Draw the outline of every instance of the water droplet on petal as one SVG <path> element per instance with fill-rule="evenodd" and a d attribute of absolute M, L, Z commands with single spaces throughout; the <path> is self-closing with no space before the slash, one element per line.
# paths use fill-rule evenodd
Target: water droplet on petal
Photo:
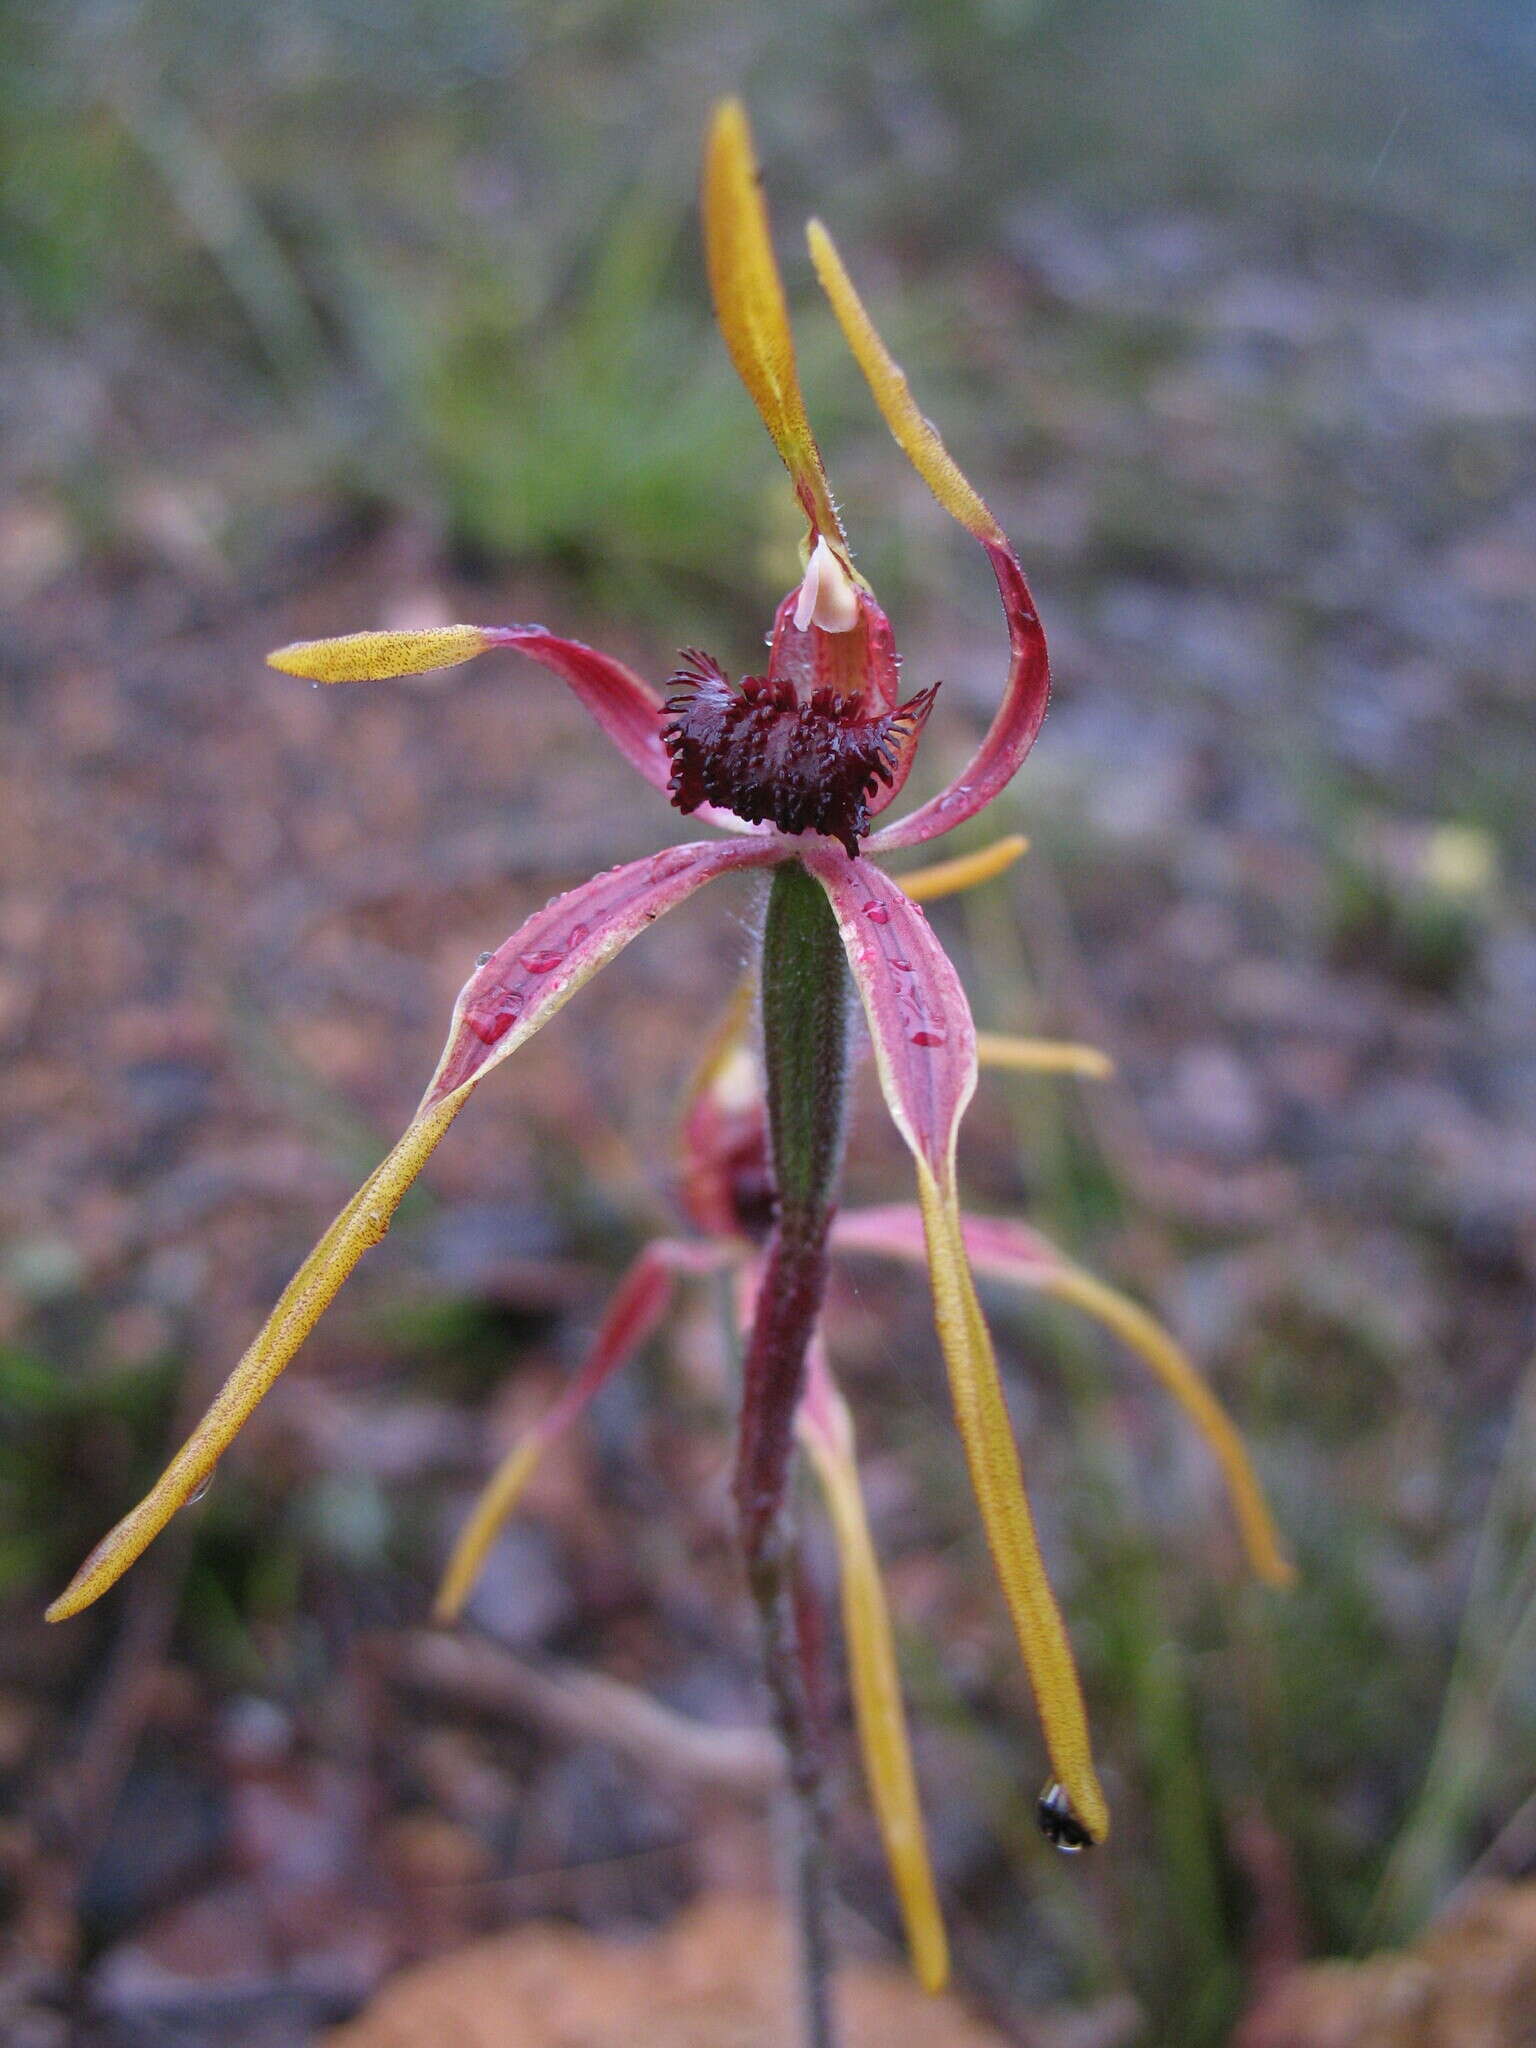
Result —
<path fill-rule="evenodd" d="M 946 1034 L 940 1030 L 925 1028 L 913 1032 L 910 1036 L 911 1045 L 924 1049 L 931 1049 L 942 1047 L 946 1042 Z"/>
<path fill-rule="evenodd" d="M 485 950 L 477 954 L 475 963 L 476 967 L 482 967 L 490 962 L 494 955 L 492 950 Z"/>
<path fill-rule="evenodd" d="M 883 925 L 889 922 L 890 913 L 887 905 L 877 899 L 873 899 L 863 904 L 863 912 L 870 920 L 878 925 Z"/>
<path fill-rule="evenodd" d="M 1093 1837 L 1075 1811 L 1064 1789 L 1053 1780 L 1045 1788 L 1037 1801 L 1037 1820 L 1041 1833 L 1050 1844 L 1063 1854 L 1076 1854 L 1093 1845 Z"/>
<path fill-rule="evenodd" d="M 481 1007 L 466 1013 L 465 1021 L 471 1031 L 487 1045 L 493 1045 L 506 1035 L 524 1008 L 525 998 L 521 990 L 500 988 L 493 991 Z"/>
<path fill-rule="evenodd" d="M 584 924 L 577 924 L 569 933 L 567 942 L 569 947 L 574 948 L 583 943 L 590 936 L 590 928 Z"/>
<path fill-rule="evenodd" d="M 208 1494 L 216 1476 L 217 1466 L 213 1466 L 187 1495 L 183 1505 L 190 1507 L 202 1501 Z"/>
<path fill-rule="evenodd" d="M 553 949 L 537 949 L 520 955 L 521 964 L 527 972 L 537 975 L 545 975 L 553 972 L 561 963 L 564 956 L 561 951 Z"/>
<path fill-rule="evenodd" d="M 891 957 L 888 963 L 892 970 L 899 973 L 912 973 L 911 963 L 904 958 L 896 957 Z"/>

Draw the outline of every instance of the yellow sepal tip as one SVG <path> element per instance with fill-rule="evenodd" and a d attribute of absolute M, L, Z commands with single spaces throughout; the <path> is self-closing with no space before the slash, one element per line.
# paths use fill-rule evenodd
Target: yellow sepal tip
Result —
<path fill-rule="evenodd" d="M 734 365 L 793 480 L 817 531 L 835 549 L 845 568 L 852 570 L 840 521 L 833 503 L 799 384 L 789 319 L 745 108 L 732 97 L 718 104 L 707 136 L 702 187 L 702 208 L 707 266 L 717 321 Z"/>
<path fill-rule="evenodd" d="M 49 1622 L 65 1621 L 93 1603 L 121 1577 L 209 1476 L 225 1450 L 300 1347 L 363 1254 L 383 1237 L 399 1204 L 467 1097 L 463 1090 L 422 1113 L 338 1215 L 289 1282 L 260 1332 L 225 1382 L 204 1416 L 147 1495 L 97 1544 L 64 1591 L 45 1611 Z"/>
<path fill-rule="evenodd" d="M 1082 1826 L 1095 1843 L 1108 1835 L 1110 1814 L 1094 1767 L 1088 1722 L 1078 1674 L 1063 1620 L 1047 1577 L 987 1327 L 977 1299 L 966 1254 L 952 1167 L 942 1185 L 927 1161 L 918 1158 L 918 1185 L 937 1329 L 948 1372 L 955 1415 L 989 1545 L 1032 1688 L 1054 1774 Z"/>
<path fill-rule="evenodd" d="M 994 516 L 949 454 L 936 429 L 915 404 L 906 377 L 885 346 L 848 275 L 832 239 L 821 222 L 813 219 L 806 229 L 812 262 L 850 349 L 895 440 L 944 510 L 980 540 L 1006 546 L 1005 538 Z"/>
<path fill-rule="evenodd" d="M 1185 1353 L 1158 1321 L 1130 1298 L 1078 1267 L 1068 1265 L 1040 1278 L 1040 1291 L 1082 1310 L 1116 1335 L 1145 1362 L 1201 1434 L 1218 1463 L 1248 1562 L 1256 1577 L 1272 1587 L 1289 1588 L 1298 1576 L 1283 1548 L 1265 1497 L 1236 1427 Z"/>
<path fill-rule="evenodd" d="M 1113 1061 L 1098 1048 L 1076 1042 L 1032 1038 L 978 1031 L 975 1038 L 978 1062 L 984 1068 L 1032 1074 L 1067 1074 L 1090 1079 L 1106 1079 L 1115 1073 Z"/>
<path fill-rule="evenodd" d="M 973 852 L 923 866 L 897 878 L 904 893 L 914 901 L 928 902 L 977 887 L 1004 872 L 1027 851 L 1029 842 L 1023 835 L 1013 834 L 1004 836 Z"/>
<path fill-rule="evenodd" d="M 948 1943 L 932 1871 L 908 1735 L 889 1613 L 860 1487 L 851 1419 L 839 1394 L 832 1390 L 829 1428 L 817 1428 L 802 1411 L 800 1434 L 822 1490 L 838 1551 L 842 1614 L 861 1760 L 899 1904 L 912 1970 L 926 1992 L 941 1992 L 950 1977 Z"/>
<path fill-rule="evenodd" d="M 530 1434 L 516 1443 L 495 1470 L 478 1497 L 455 1544 L 434 1601 L 433 1618 L 440 1626 L 456 1622 L 499 1532 L 516 1509 L 544 1447 L 537 1434 Z"/>
<path fill-rule="evenodd" d="M 267 655 L 267 665 L 283 673 L 326 684 L 386 679 L 460 665 L 480 655 L 497 643 L 485 628 L 461 624 L 437 628 L 391 631 L 364 631 L 326 639 L 293 643 Z"/>

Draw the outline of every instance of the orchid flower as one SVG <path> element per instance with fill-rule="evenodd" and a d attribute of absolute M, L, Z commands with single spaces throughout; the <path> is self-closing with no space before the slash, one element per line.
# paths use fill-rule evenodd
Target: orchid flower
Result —
<path fill-rule="evenodd" d="M 986 551 L 1002 602 L 1010 656 L 996 711 L 969 763 L 947 789 L 892 823 L 880 821 L 907 781 L 938 685 L 901 700 L 891 623 L 855 564 L 808 421 L 744 110 L 731 100 L 715 113 L 702 177 L 705 246 L 716 315 L 730 355 L 787 469 L 806 522 L 801 576 L 776 610 L 765 675 L 732 683 L 708 655 L 689 649 L 663 692 L 609 656 L 531 624 L 366 632 L 286 646 L 268 659 L 281 672 L 333 685 L 447 668 L 502 649 L 519 653 L 560 677 L 652 789 L 721 834 L 618 866 L 552 900 L 475 965 L 457 1000 L 440 1062 L 404 1135 L 317 1242 L 204 1416 L 152 1489 L 98 1544 L 48 1614 L 74 1616 L 108 1589 L 203 1484 L 367 1249 L 382 1237 L 403 1195 L 476 1089 L 631 941 L 714 879 L 751 870 L 772 871 L 760 969 L 771 1132 L 773 1218 L 746 1357 L 737 1492 L 752 1592 L 765 1616 L 783 1584 L 780 1511 L 825 1276 L 841 1158 L 846 977 L 858 992 L 886 1105 L 916 1164 L 917 1205 L 862 1248 L 925 1260 L 956 1418 L 989 1545 L 1038 1705 L 1064 1830 L 1098 1842 L 1108 1829 L 1079 1681 L 1060 1612 L 1047 1581 L 971 1261 L 1006 1254 L 1014 1279 L 1041 1269 L 1021 1242 L 977 1241 L 962 1220 L 956 1174 L 956 1135 L 977 1082 L 977 1040 L 963 988 L 912 892 L 877 863 L 973 819 L 1013 779 L 1039 732 L 1050 688 L 1045 637 L 1016 551 L 916 406 L 820 223 L 808 227 L 811 262 L 888 428 L 935 499 Z M 643 1325 L 674 1270 L 661 1259 L 626 1299 L 631 1326 Z M 794 1701 L 778 1688 L 781 1727 Z"/>
<path fill-rule="evenodd" d="M 771 1164 L 762 1074 L 747 1044 L 752 986 L 746 982 L 722 1020 L 685 1098 L 676 1186 L 693 1234 L 658 1238 L 644 1246 L 620 1281 L 589 1348 L 556 1402 L 512 1444 L 487 1481 L 460 1533 L 441 1582 L 433 1615 L 443 1624 L 458 1620 L 497 1535 L 520 1503 L 541 1459 L 616 1372 L 634 1358 L 667 1314 L 678 1280 L 738 1272 L 749 1302 L 763 1238 L 771 1225 Z M 949 1974 L 947 1941 L 930 1863 L 900 1688 L 892 1629 L 860 1483 L 852 1415 L 833 1377 L 824 1330 L 810 1345 L 808 1372 L 795 1419 L 796 1433 L 819 1485 L 835 1541 L 853 1706 L 865 1781 L 877 1817 L 915 1974 L 927 1990 L 941 1989 Z M 1232 1422 L 1173 1338 L 1138 1304 L 1083 1271 L 1039 1233 L 1013 1220 L 965 1215 L 961 1229 L 974 1269 L 984 1277 L 1079 1306 L 1141 1357 L 1202 1434 L 1216 1458 L 1250 1568 L 1269 1584 L 1287 1584 L 1290 1573 L 1256 1477 Z M 927 1257 L 922 1217 L 914 1206 L 844 1210 L 832 1225 L 832 1249 L 842 1255 L 883 1257 L 922 1267 Z M 999 1070 L 1103 1077 L 1110 1065 L 1094 1048 L 1072 1043 L 978 1033 L 982 1064 Z M 989 878 L 1023 848 L 1009 838 L 968 862 L 938 864 L 905 877 L 906 894 L 926 901 Z M 1091 1840 L 1058 1782 L 1050 1784 L 1037 1803 L 1041 1829 L 1056 1846 L 1071 1853 Z"/>

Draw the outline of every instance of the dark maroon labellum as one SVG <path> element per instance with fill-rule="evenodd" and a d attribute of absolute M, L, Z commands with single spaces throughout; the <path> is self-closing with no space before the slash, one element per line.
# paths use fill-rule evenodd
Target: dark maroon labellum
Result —
<path fill-rule="evenodd" d="M 748 677 L 735 689 L 711 657 L 686 649 L 665 708 L 673 717 L 661 734 L 673 764 L 670 786 L 673 804 L 686 815 L 708 801 L 750 822 L 769 821 L 788 834 L 816 831 L 837 839 L 853 859 L 870 823 L 868 800 L 880 783 L 891 784 L 900 747 L 927 715 L 939 685 L 935 684 L 889 714 L 864 716 L 861 699 L 818 688 L 802 703 L 789 679 Z"/>

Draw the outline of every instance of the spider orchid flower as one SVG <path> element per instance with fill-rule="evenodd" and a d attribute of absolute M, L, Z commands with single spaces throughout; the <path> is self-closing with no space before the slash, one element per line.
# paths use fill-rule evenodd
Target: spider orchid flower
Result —
<path fill-rule="evenodd" d="M 561 677 L 652 789 L 723 834 L 615 867 L 550 902 L 477 964 L 458 997 L 440 1062 L 404 1135 L 319 1239 L 196 1428 L 147 1495 L 98 1544 L 47 1614 L 56 1621 L 78 1613 L 110 1587 L 202 1485 L 368 1248 L 382 1238 L 403 1195 L 476 1089 L 631 941 L 714 879 L 749 870 L 775 870 L 771 902 L 825 897 L 861 1001 L 886 1103 L 915 1161 L 921 1239 L 957 1419 L 982 1518 L 1036 1698 L 1064 1813 L 1086 1840 L 1105 1836 L 1109 1814 L 1093 1767 L 1084 1702 L 1063 1623 L 1045 1575 L 985 1321 L 977 1300 L 956 1182 L 957 1128 L 977 1082 L 977 1040 L 963 988 L 913 895 L 875 862 L 965 823 L 1001 793 L 1027 756 L 1045 713 L 1049 683 L 1045 639 L 1021 564 L 1002 530 L 920 413 L 820 224 L 808 228 L 811 262 L 893 437 L 938 501 L 986 550 L 1002 601 L 1010 657 L 997 711 L 969 764 L 947 790 L 892 823 L 878 823 L 906 782 L 937 686 L 900 701 L 891 625 L 854 563 L 804 410 L 786 309 L 743 108 L 731 100 L 718 109 L 708 137 L 702 189 L 706 253 L 717 319 L 736 368 L 782 458 L 807 521 L 801 578 L 777 608 L 766 675 L 733 686 L 710 658 L 689 650 L 664 693 L 596 650 L 529 624 L 361 633 L 289 646 L 268 658 L 279 671 L 329 684 L 374 680 L 456 665 L 497 650 L 515 650 Z M 763 1419 L 745 1397 L 741 1499 L 750 1553 L 774 1507 L 760 1473 L 778 1483 L 791 1443 L 784 1393 L 797 1400 L 833 1209 L 834 1160 L 796 1226 L 779 1156 L 779 1213 L 755 1332 L 781 1369 Z"/>
<path fill-rule="evenodd" d="M 680 1279 L 738 1272 L 742 1299 L 750 1304 L 761 1244 L 772 1224 L 769 1136 L 762 1076 L 747 1043 L 752 986 L 748 981 L 727 1011 L 689 1091 L 682 1122 L 676 1187 L 693 1234 L 654 1239 L 643 1248 L 620 1281 L 588 1351 L 557 1401 L 508 1450 L 486 1483 L 454 1547 L 439 1589 L 434 1618 L 444 1624 L 458 1620 L 497 1534 L 518 1506 L 541 1458 L 663 1322 Z M 940 1990 L 948 1977 L 947 1941 L 928 1855 L 888 1610 L 859 1479 L 853 1419 L 833 1377 L 824 1331 L 817 1331 L 795 1420 L 797 1437 L 816 1476 L 836 1545 L 849 1676 L 865 1783 L 878 1821 L 914 1972 L 926 1989 Z M 1200 1432 L 1216 1458 L 1248 1564 L 1261 1581 L 1283 1586 L 1291 1575 L 1257 1480 L 1236 1430 L 1198 1372 L 1169 1334 L 1142 1307 L 1084 1271 L 1035 1230 L 1014 1220 L 966 1215 L 960 1228 L 974 1269 L 985 1278 L 1077 1305 L 1141 1357 Z M 831 1231 L 837 1255 L 881 1257 L 921 1267 L 928 1261 L 923 1219 L 917 1207 L 894 1205 L 841 1212 Z M 1000 1070 L 1102 1077 L 1109 1064 L 1089 1046 L 978 1033 L 982 1064 Z M 906 894 L 928 900 L 985 879 L 1019 843 L 1006 840 L 976 864 L 941 864 L 905 877 Z M 1041 1830 L 1063 1851 L 1081 1850 L 1091 1838 L 1055 1782 L 1040 1795 Z"/>

